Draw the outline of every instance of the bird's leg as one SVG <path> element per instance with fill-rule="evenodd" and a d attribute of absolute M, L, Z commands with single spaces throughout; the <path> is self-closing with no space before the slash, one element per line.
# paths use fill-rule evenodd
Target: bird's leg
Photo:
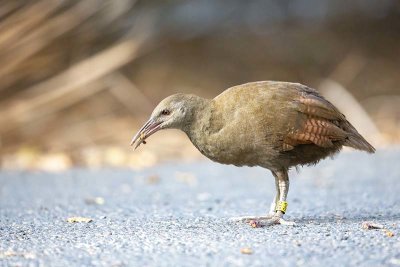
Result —
<path fill-rule="evenodd" d="M 274 214 L 271 219 L 264 221 L 265 220 L 260 221 L 260 225 L 264 226 L 276 224 L 288 225 L 292 226 L 296 224 L 293 222 L 287 221 L 283 219 L 283 215 L 285 214 L 287 206 L 287 202 L 286 201 L 289 188 L 289 182 L 288 173 L 286 169 L 283 169 L 279 171 L 272 172 L 275 178 L 276 183 L 278 188 L 278 197 L 276 198 L 280 199 L 277 201 Z"/>
<path fill-rule="evenodd" d="M 280 198 L 280 193 L 278 180 L 274 173 L 275 181 L 276 194 L 270 206 L 270 209 L 268 214 L 272 216 L 275 215 L 276 210 L 276 206 Z"/>
<path fill-rule="evenodd" d="M 242 222 L 246 222 L 247 223 L 253 221 L 257 221 L 270 220 L 275 217 L 276 213 L 276 206 L 280 198 L 280 193 L 278 180 L 274 173 L 275 179 L 276 194 L 270 206 L 270 210 L 269 210 L 268 214 L 259 216 L 243 216 L 231 218 L 232 221 Z"/>

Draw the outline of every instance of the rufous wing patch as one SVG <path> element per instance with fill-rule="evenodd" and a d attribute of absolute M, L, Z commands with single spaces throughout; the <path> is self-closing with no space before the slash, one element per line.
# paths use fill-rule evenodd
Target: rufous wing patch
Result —
<path fill-rule="evenodd" d="M 300 97 L 297 101 L 297 107 L 298 111 L 311 116 L 315 116 L 323 118 L 330 120 L 344 120 L 345 116 L 336 109 L 333 105 L 323 98 L 316 95 L 307 94 L 309 95 L 304 95 Z"/>
<path fill-rule="evenodd" d="M 338 122 L 345 119 L 344 115 L 339 112 L 333 105 L 321 97 L 310 94 L 300 96 L 297 102 L 297 111 L 298 109 L 296 124 L 293 130 L 289 133 L 286 136 L 283 140 L 283 145 L 282 147 L 283 151 L 287 151 L 291 150 L 296 146 L 302 144 L 314 144 L 318 146 L 327 148 L 333 146 L 333 141 L 343 140 L 347 137 L 347 133 L 339 127 L 339 123 Z"/>
<path fill-rule="evenodd" d="M 346 133 L 330 121 L 318 118 L 308 117 L 302 125 L 301 128 L 297 129 L 293 132 L 288 134 L 283 141 L 283 150 L 286 151 L 293 149 L 296 145 L 303 144 L 310 144 L 312 143 L 321 147 L 332 147 L 333 145 L 332 141 L 342 140 L 346 138 Z"/>

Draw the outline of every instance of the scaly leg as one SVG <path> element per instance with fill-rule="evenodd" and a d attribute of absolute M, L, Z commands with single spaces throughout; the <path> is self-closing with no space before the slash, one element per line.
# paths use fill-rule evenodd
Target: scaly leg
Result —
<path fill-rule="evenodd" d="M 287 221 L 283 219 L 283 215 L 285 214 L 287 206 L 287 201 L 286 203 L 289 186 L 289 180 L 288 173 L 286 169 L 283 169 L 279 171 L 272 171 L 273 174 L 275 178 L 276 184 L 278 185 L 279 199 L 276 204 L 275 210 L 274 214 L 272 218 L 268 220 L 263 220 L 258 223 L 262 226 L 266 226 L 275 224 L 279 224 L 292 226 L 296 224 L 295 223 L 290 221 Z"/>
<path fill-rule="evenodd" d="M 269 215 L 275 215 L 276 207 L 277 204 L 280 198 L 280 192 L 278 180 L 273 172 L 273 174 L 275 178 L 275 180 L 276 194 L 270 206 Z"/>
<path fill-rule="evenodd" d="M 272 172 L 275 178 L 276 194 L 271 204 L 270 210 L 268 214 L 263 216 L 245 216 L 232 218 L 233 221 L 245 222 L 247 223 L 253 221 L 258 225 L 262 226 L 266 226 L 275 224 L 290 225 L 295 225 L 294 222 L 285 221 L 282 217 L 286 210 L 287 204 L 286 200 L 288 192 L 289 186 L 289 182 L 287 170 L 284 169 L 276 172 Z"/>

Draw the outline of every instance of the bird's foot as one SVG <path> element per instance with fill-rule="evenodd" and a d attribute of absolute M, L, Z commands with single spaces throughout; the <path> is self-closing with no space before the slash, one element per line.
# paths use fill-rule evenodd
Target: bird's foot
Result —
<path fill-rule="evenodd" d="M 237 217 L 231 218 L 231 221 L 238 222 L 242 222 L 250 224 L 253 228 L 276 225 L 277 224 L 288 226 L 296 226 L 295 222 L 289 221 L 287 221 L 283 219 L 281 214 L 274 213 L 276 214 L 270 214 L 263 216 L 247 216 Z"/>
<path fill-rule="evenodd" d="M 273 218 L 275 214 L 266 214 L 268 215 L 258 216 L 243 216 L 230 218 L 230 221 L 234 222 L 238 222 L 249 223 L 253 221 L 258 221 L 269 220 Z"/>
<path fill-rule="evenodd" d="M 270 219 L 268 220 L 262 220 L 257 222 L 257 223 L 259 227 L 275 225 L 278 224 L 288 226 L 294 226 L 296 225 L 295 222 L 291 221 L 288 221 L 282 218 L 282 216 L 280 216 L 277 214 Z M 251 224 L 253 226 L 254 224 L 255 223 Z"/>

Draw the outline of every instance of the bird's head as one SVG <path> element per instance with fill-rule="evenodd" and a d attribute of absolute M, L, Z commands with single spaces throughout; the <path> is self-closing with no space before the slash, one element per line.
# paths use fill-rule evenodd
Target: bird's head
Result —
<path fill-rule="evenodd" d="M 193 111 L 197 97 L 193 95 L 180 94 L 176 94 L 168 97 L 161 101 L 156 107 L 152 113 L 149 119 L 136 134 L 133 138 L 131 142 L 131 146 L 135 144 L 137 140 L 138 141 L 135 147 L 135 150 L 141 143 L 145 143 L 145 139 L 161 129 L 179 129 L 183 130 L 189 123 L 190 125 L 193 115 Z"/>

